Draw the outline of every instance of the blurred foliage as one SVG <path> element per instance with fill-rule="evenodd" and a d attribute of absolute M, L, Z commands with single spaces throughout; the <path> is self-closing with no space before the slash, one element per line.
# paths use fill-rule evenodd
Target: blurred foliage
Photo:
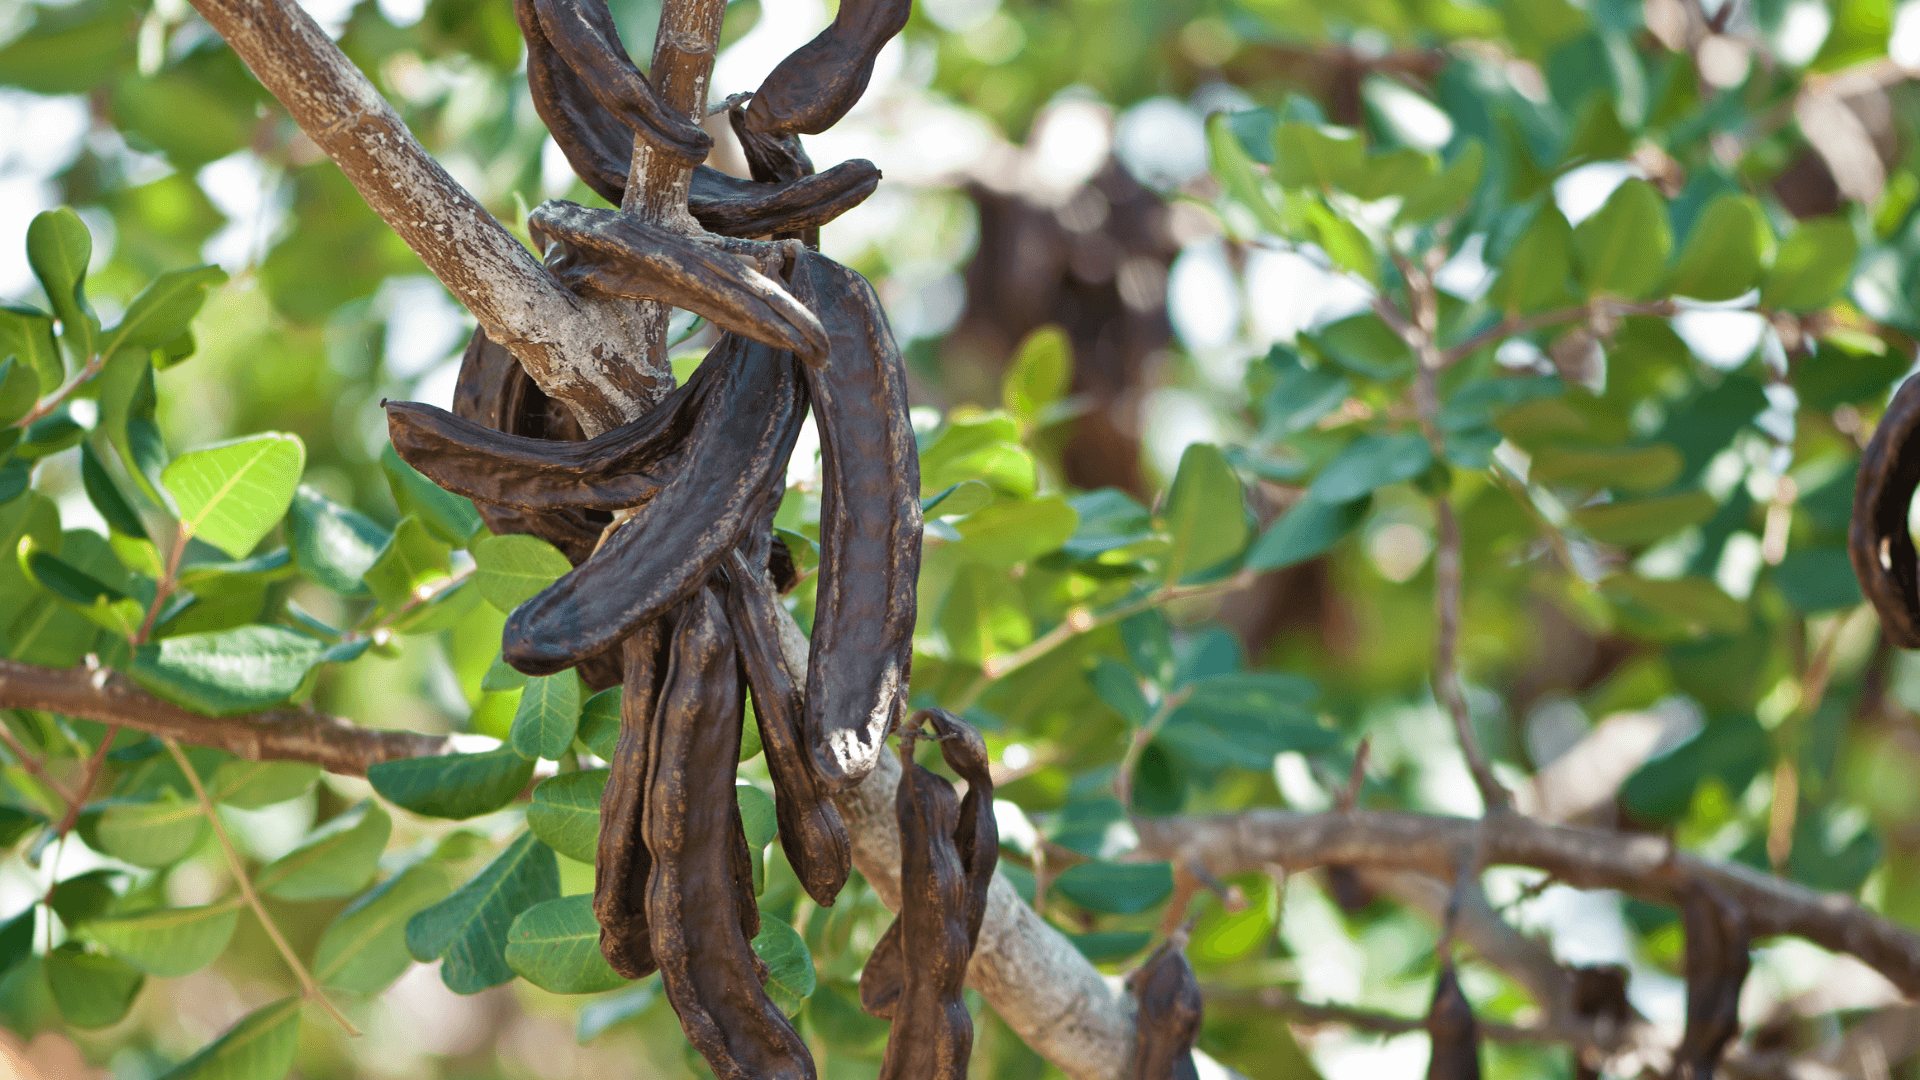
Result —
<path fill-rule="evenodd" d="M 1277 252 L 1304 257 L 1336 303 L 1274 344 L 1237 330 L 1245 374 L 1210 378 L 1203 349 L 1177 350 L 1151 378 L 1205 403 L 1214 437 L 1187 445 L 1157 494 L 1067 487 L 1059 436 L 1078 417 L 1072 348 L 1057 331 L 1035 333 L 1011 356 L 996 400 L 953 402 L 942 390 L 983 380 L 925 369 L 918 429 L 927 517 L 913 699 L 966 712 L 1002 762 L 1002 871 L 1105 971 L 1125 972 L 1154 942 L 1175 885 L 1169 865 L 1135 860 L 1128 816 L 1327 806 L 1370 737 L 1364 805 L 1475 814 L 1479 804 L 1432 691 L 1437 498 L 1459 515 L 1464 586 L 1459 647 L 1474 727 L 1500 775 L 1516 787 L 1616 713 L 1651 712 L 1667 734 L 1595 817 L 1920 920 L 1913 718 L 1920 667 L 1882 643 L 1842 550 L 1859 448 L 1915 352 L 1920 186 L 1913 90 L 1885 56 L 1914 3 L 1744 4 L 1719 28 L 1677 0 L 1323 3 L 1319 0 L 943 0 L 916 11 L 901 90 L 965 109 L 1016 141 L 1058 100 L 1199 102 L 1211 171 L 1167 188 L 1191 244 L 1218 244 L 1234 269 Z M 626 987 L 600 961 L 584 893 L 618 692 L 589 696 L 572 674 L 527 681 L 497 660 L 503 613 L 567 564 L 537 540 L 488 536 L 470 505 L 436 490 L 387 451 L 378 400 L 426 388 L 459 342 L 410 340 L 408 310 L 451 302 L 184 4 L 0 4 L 0 80 L 19 103 L 80 94 L 91 127 L 52 181 L 66 210 L 35 218 L 22 260 L 37 280 L 0 317 L 0 656 L 61 668 L 94 656 L 167 699 L 212 715 L 307 703 L 368 725 L 480 736 L 452 757 L 379 765 L 366 782 L 240 760 L 56 715 L 13 712 L 0 788 L 0 1016 L 17 1033 L 62 1029 L 117 1076 L 702 1075 L 652 981 Z M 1312 880 L 1251 875 L 1194 899 L 1190 956 L 1215 997 L 1201 1047 L 1255 1080 L 1418 1068 L 1362 1039 L 1297 1039 L 1243 991 L 1275 986 L 1413 1016 L 1424 1006 L 1437 933 L 1420 915 Z M 337 39 L 458 178 L 515 228 L 540 195 L 593 196 L 547 175 L 507 2 L 342 7 Z M 830 1078 L 874 1076 L 886 1026 L 859 1011 L 854 981 L 888 916 L 858 876 L 830 910 L 806 900 L 772 840 L 765 768 L 749 746 L 740 772 L 767 929 L 755 943 Z M 965 200 L 934 187 L 913 192 L 916 222 L 843 255 L 883 286 L 966 256 Z M 1608 902 L 1648 1010 L 1676 986 L 1680 947 L 1670 911 Z M 295 954 L 370 1038 L 352 1042 L 311 1005 L 239 894 L 199 788 Z M 1057 1075 L 976 1000 L 978 1077 Z M 777 520 L 804 571 L 819 527 L 814 462 L 801 460 Z M 1464 982 L 1483 1016 L 1514 1021 L 1530 1007 L 1518 984 L 1469 958 Z M 1492 1077 L 1572 1076 L 1564 1049 L 1490 1046 Z M 1488 886 L 1522 921 L 1568 936 L 1507 874 Z M 646 56 L 654 7 L 615 5 L 635 55 Z M 71 818 L 62 791 L 98 760 L 102 782 Z M 729 41 L 761 17 L 755 0 L 735 0 Z M 812 584 L 790 597 L 805 626 Z"/>

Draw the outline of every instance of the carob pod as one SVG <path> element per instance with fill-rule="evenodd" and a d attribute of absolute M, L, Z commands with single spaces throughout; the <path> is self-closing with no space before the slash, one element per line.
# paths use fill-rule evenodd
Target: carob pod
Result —
<path fill-rule="evenodd" d="M 748 162 L 750 175 L 755 182 L 764 185 L 799 182 L 815 173 L 815 168 L 797 135 L 768 133 L 755 130 L 749 125 L 744 107 L 736 105 L 728 110 L 729 123 Z M 815 226 L 776 234 L 776 239 L 798 239 L 811 249 L 819 248 L 819 227 Z"/>
<path fill-rule="evenodd" d="M 962 996 L 967 968 L 977 939 L 978 924 L 973 921 L 980 863 L 984 858 L 987 881 L 998 851 L 995 833 L 978 834 L 983 816 L 977 806 L 968 814 L 950 782 L 912 761 L 913 731 L 909 729 L 902 736 L 902 773 L 896 793 L 896 814 L 901 836 L 901 910 L 889 935 L 899 942 L 892 955 L 911 961 L 876 973 L 876 978 L 899 976 L 899 989 L 883 1010 L 892 1023 L 880 1073 L 881 1080 L 964 1080 L 972 1044 L 972 1024 Z M 969 773 L 986 758 L 976 733 L 947 713 L 941 737 L 961 744 L 958 759 Z M 991 820 L 990 782 L 983 796 L 986 820 Z M 862 1005 L 874 997 L 862 972 Z M 994 845 L 990 856 L 982 851 L 982 842 Z"/>
<path fill-rule="evenodd" d="M 799 258 L 793 281 L 800 296 L 820 317 L 832 341 L 830 363 L 823 369 L 805 368 L 823 459 L 819 579 L 809 665 L 806 724 L 809 744 L 823 779 L 836 791 L 855 785 L 872 769 L 884 747 L 884 737 L 905 714 L 922 529 L 918 457 L 908 412 L 905 368 L 876 294 L 861 275 L 815 253 Z"/>
<path fill-rule="evenodd" d="M 1428 1080 L 1478 1080 L 1481 1076 L 1478 1027 L 1471 1005 L 1460 986 L 1452 959 L 1443 957 L 1425 1024 L 1431 1043 L 1431 1056 L 1427 1074 Z"/>
<path fill-rule="evenodd" d="M 619 639 L 692 594 L 751 530 L 763 524 L 764 493 L 784 472 L 804 417 L 807 398 L 791 354 L 724 333 L 701 366 L 716 365 L 723 385 L 697 417 L 680 466 L 668 482 L 629 520 L 614 529 L 589 560 L 519 607 L 507 618 L 502 653 L 509 664 L 526 674 L 552 674 L 606 650 Z"/>
<path fill-rule="evenodd" d="M 1848 539 L 1849 556 L 1862 591 L 1877 610 L 1885 637 L 1898 648 L 1920 648 L 1920 564 L 1908 525 L 1909 508 L 1920 481 L 1920 442 L 1914 435 L 1920 424 L 1920 377 L 1909 378 L 1894 395 L 1865 450 L 1859 466 Z"/>
<path fill-rule="evenodd" d="M 545 86 L 536 86 L 536 102 L 543 90 L 574 95 L 583 90 L 606 112 L 655 149 L 688 168 L 704 160 L 713 143 L 710 135 L 688 118 L 667 107 L 628 55 L 605 0 L 516 0 L 516 16 L 528 44 L 530 77 L 536 66 L 535 53 Z M 563 80 L 557 69 L 563 67 L 572 74 L 572 80 Z"/>
<path fill-rule="evenodd" d="M 992 812 L 993 785 L 988 750 L 976 730 L 945 709 L 926 709 L 914 715 L 907 728 L 916 731 L 924 720 L 932 725 L 945 761 L 969 786 L 963 798 L 953 834 L 956 851 L 965 871 L 967 894 L 965 913 L 967 940 L 976 943 L 984 918 L 987 898 L 998 857 L 997 823 Z M 893 1020 L 896 1005 L 904 991 L 906 964 L 902 941 L 902 919 L 894 920 L 869 956 L 858 985 L 862 1009 L 875 1017 Z"/>
<path fill-rule="evenodd" d="M 387 401 L 390 438 L 399 456 L 440 486 L 484 504 L 543 514 L 580 508 L 614 510 L 640 505 L 656 494 L 672 475 L 701 414 L 723 385 L 726 373 L 717 366 L 704 364 L 655 408 L 636 419 L 589 440 L 565 442 L 504 433 L 423 403 Z"/>
<path fill-rule="evenodd" d="M 1751 967 L 1750 937 L 1745 918 L 1739 907 L 1703 884 L 1689 887 L 1681 897 L 1682 923 L 1685 936 L 1687 993 L 1686 1024 L 1680 1046 L 1676 1050 L 1673 1076 L 1678 1080 L 1711 1080 L 1726 1046 L 1739 1032 L 1738 1005 L 1742 987 Z"/>
<path fill-rule="evenodd" d="M 727 608 L 753 704 L 766 760 L 774 785 L 779 841 L 801 884 L 817 903 L 829 907 L 847 881 L 851 865 L 851 843 L 837 808 L 817 775 L 803 736 L 804 695 L 802 683 L 788 665 L 776 636 L 782 612 L 764 574 L 737 549 L 727 561 Z"/>
<path fill-rule="evenodd" d="M 535 241 L 543 245 L 558 243 L 564 250 L 547 258 L 548 268 L 574 292 L 608 298 L 658 301 L 699 314 L 725 330 L 795 353 L 810 364 L 824 363 L 828 338 L 817 318 L 779 283 L 736 254 L 670 229 L 642 223 L 615 210 L 591 208 L 552 199 L 535 208 L 527 222 Z"/>
<path fill-rule="evenodd" d="M 819 134 L 837 122 L 856 104 L 868 85 L 877 55 L 886 42 L 904 28 L 911 13 L 911 0 L 842 0 L 833 23 L 814 39 L 782 60 L 762 83 L 747 106 L 747 123 L 757 131 L 781 134 L 796 133 Z"/>
<path fill-rule="evenodd" d="M 1169 940 L 1161 945 L 1142 967 L 1128 978 L 1137 1002 L 1134 1080 L 1196 1080 L 1197 1074 L 1192 1054 L 1203 1014 L 1203 999 L 1193 970 L 1176 941 Z"/>
<path fill-rule="evenodd" d="M 701 589 L 682 607 L 654 720 L 642 812 L 643 839 L 653 861 L 647 884 L 646 905 L 653 951 L 665 992 L 687 1036 L 721 1080 L 814 1080 L 815 1070 L 805 1045 L 761 987 L 762 972 L 737 912 L 740 891 L 738 868 L 745 858 L 745 842 L 734 792 L 742 702 L 732 633 L 712 589 Z"/>
<path fill-rule="evenodd" d="M 620 733 L 601 803 L 601 821 L 595 865 L 594 912 L 601 926 L 600 945 L 603 955 L 616 972 L 629 979 L 639 979 L 657 970 L 647 923 L 647 882 L 652 861 L 642 836 L 644 798 L 656 711 L 668 665 L 667 644 L 676 638 L 671 617 L 646 624 L 625 640 L 621 651 L 626 677 L 622 698 Z"/>
<path fill-rule="evenodd" d="M 694 171 L 688 209 L 703 227 L 722 236 L 746 237 L 814 231 L 861 203 L 876 189 L 882 173 L 869 161 L 853 158 L 822 173 L 802 176 L 783 183 L 771 184 L 744 180 L 703 166 Z"/>

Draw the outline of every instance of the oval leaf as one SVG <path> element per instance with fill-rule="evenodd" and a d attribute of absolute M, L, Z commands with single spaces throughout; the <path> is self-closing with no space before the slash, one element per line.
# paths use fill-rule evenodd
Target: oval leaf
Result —
<path fill-rule="evenodd" d="M 207 447 L 181 455 L 163 470 L 160 481 L 178 505 L 181 524 L 186 533 L 208 542 L 235 559 L 244 559 L 286 513 L 305 463 L 305 448 L 298 436 L 269 432 Z"/>
<path fill-rule="evenodd" d="M 127 671 L 154 695 L 201 713 L 218 716 L 258 711 L 286 701 L 300 686 L 306 674 L 325 649 L 321 643 L 281 626 L 249 625 L 226 630 L 178 636 L 141 646 L 135 653 Z"/>
<path fill-rule="evenodd" d="M 508 930 L 505 958 L 512 970 L 540 988 L 559 994 L 599 993 L 626 985 L 628 981 L 609 966 L 600 949 L 600 927 L 593 913 L 591 895 L 581 894 L 540 903 L 519 914 Z"/>
<path fill-rule="evenodd" d="M 534 762 L 505 747 L 479 754 L 453 754 L 434 757 L 405 759 L 377 764 L 368 769 L 368 780 L 382 797 L 404 808 L 425 816 L 465 819 L 497 810 L 511 802 L 525 787 L 532 774 Z"/>
<path fill-rule="evenodd" d="M 527 813 L 527 823 L 530 830 L 557 853 L 588 865 L 595 862 L 600 824 L 600 802 L 610 774 L 606 768 L 571 772 L 548 778 L 535 787 Z"/>
<path fill-rule="evenodd" d="M 370 802 L 364 802 L 317 828 L 299 847 L 261 869 L 253 880 L 257 890 L 286 900 L 307 900 L 349 896 L 370 884 L 391 833 L 391 820 L 385 811 Z"/>
<path fill-rule="evenodd" d="M 138 914 L 93 920 L 85 925 L 86 935 L 139 970 L 159 977 L 178 977 L 194 972 L 212 962 L 224 951 L 237 925 L 239 904 L 231 902 L 216 905 L 158 909 Z"/>

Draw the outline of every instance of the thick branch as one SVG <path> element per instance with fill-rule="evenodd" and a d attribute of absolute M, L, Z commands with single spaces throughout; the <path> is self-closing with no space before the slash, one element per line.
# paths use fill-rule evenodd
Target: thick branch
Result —
<path fill-rule="evenodd" d="M 210 718 L 160 700 L 145 692 L 123 674 L 83 669 L 51 669 L 0 659 L 0 709 L 41 710 L 125 727 L 227 751 L 251 760 L 292 760 L 310 762 L 335 773 L 363 775 L 369 766 L 385 761 L 446 753 L 447 739 L 413 732 L 368 729 L 327 714 L 289 709 L 235 717 Z"/>
<path fill-rule="evenodd" d="M 638 413 L 666 387 L 669 374 L 648 368 L 632 305 L 588 301 L 568 291 L 416 142 L 394 109 L 294 0 L 194 0 L 194 5 L 289 112 L 308 137 L 339 166 L 363 198 L 474 315 L 491 338 L 510 349 L 546 393 L 571 405 L 593 435 Z"/>
<path fill-rule="evenodd" d="M 1703 882 L 1739 904 L 1756 936 L 1796 935 L 1832 951 L 1853 954 L 1910 994 L 1920 993 L 1920 937 L 1865 909 L 1848 897 L 1817 892 L 1736 864 L 1713 862 L 1673 850 L 1665 839 L 1542 824 L 1515 814 L 1496 815 L 1480 821 L 1400 812 L 1364 811 L 1310 814 L 1257 809 L 1238 815 L 1136 820 L 1144 853 L 1156 858 L 1194 859 L 1221 877 L 1274 864 L 1293 871 L 1331 863 L 1417 871 L 1450 880 L 1460 846 L 1478 843 L 1486 865 L 1517 865 L 1542 869 L 1572 887 L 1613 889 L 1650 901 L 1674 904 L 1684 883 Z"/>

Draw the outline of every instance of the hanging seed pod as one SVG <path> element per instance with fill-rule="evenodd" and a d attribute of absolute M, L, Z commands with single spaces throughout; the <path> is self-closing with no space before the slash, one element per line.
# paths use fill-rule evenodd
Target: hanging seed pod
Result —
<path fill-rule="evenodd" d="M 553 674 L 603 651 L 696 591 L 733 548 L 763 523 L 766 490 L 783 474 L 805 414 L 807 400 L 791 354 L 724 333 L 701 367 L 716 366 L 723 385 L 698 413 L 679 467 L 658 493 L 612 533 L 586 562 L 516 609 L 507 620 L 502 651 L 508 663 L 527 674 Z"/>
<path fill-rule="evenodd" d="M 601 821 L 595 865 L 594 913 L 601 926 L 600 950 L 614 970 L 628 979 L 642 978 L 656 969 L 647 922 L 647 881 L 652 861 L 642 837 L 643 806 L 655 715 L 669 661 L 665 646 L 676 636 L 670 617 L 644 625 L 626 640 L 621 651 L 627 678 L 622 696 L 621 728 L 601 803 Z"/>
<path fill-rule="evenodd" d="M 554 94 L 542 115 L 565 108 L 550 102 L 563 101 L 577 107 L 566 112 L 583 113 L 577 96 L 583 90 L 604 111 L 656 150 L 690 168 L 703 160 L 712 146 L 711 136 L 685 116 L 667 107 L 627 54 L 605 0 L 518 0 L 515 12 L 529 51 L 529 80 L 537 104 Z"/>
<path fill-rule="evenodd" d="M 762 185 L 795 181 L 814 174 L 815 168 L 797 135 L 772 133 L 755 129 L 749 124 L 745 107 L 735 106 L 728 111 L 729 123 L 747 160 L 752 179 Z"/>
<path fill-rule="evenodd" d="M 1135 1080 L 1196 1080 L 1197 1074 L 1192 1052 L 1200 1027 L 1203 1009 L 1202 996 L 1191 965 L 1173 941 L 1164 942 L 1140 969 L 1128 979 L 1138 1003 L 1136 1022 Z"/>
<path fill-rule="evenodd" d="M 1863 453 L 1859 468 L 1848 539 L 1849 555 L 1861 589 L 1877 610 L 1885 637 L 1899 648 L 1920 648 L 1920 564 L 1908 526 L 1908 513 L 1916 488 L 1920 486 L 1920 441 L 1913 436 L 1920 425 L 1920 377 L 1910 378 L 1898 389 Z"/>
<path fill-rule="evenodd" d="M 747 106 L 747 122 L 754 130 L 779 134 L 820 134 L 837 122 L 858 102 L 869 82 L 877 55 L 886 42 L 903 30 L 911 13 L 911 0 L 842 0 L 834 21 L 826 30 L 783 60 L 763 82 Z"/>
<path fill-rule="evenodd" d="M 816 1073 L 805 1045 L 762 989 L 763 970 L 741 925 L 739 868 L 747 857 L 734 789 L 742 704 L 732 634 L 713 590 L 701 589 L 682 608 L 652 730 L 642 814 L 643 841 L 653 860 L 647 882 L 646 907 L 654 957 L 661 973 L 663 989 L 689 1040 L 722 1080 L 812 1080 Z"/>
<path fill-rule="evenodd" d="M 1426 1023 L 1432 1046 L 1427 1080 L 1479 1080 L 1481 1075 L 1479 1056 L 1479 1033 L 1471 1005 L 1461 988 L 1451 959 L 1443 957 Z"/>
<path fill-rule="evenodd" d="M 803 737 L 804 694 L 802 685 L 788 665 L 777 637 L 779 622 L 778 602 L 765 577 L 738 549 L 729 556 L 727 604 L 773 784 L 779 841 L 801 884 L 816 902 L 830 907 L 847 880 L 851 865 L 851 843 L 837 809 L 817 774 Z"/>
<path fill-rule="evenodd" d="M 547 201 L 534 210 L 528 224 L 537 243 L 564 245 L 559 257 L 549 257 L 548 266 L 570 289 L 588 296 L 657 301 L 700 314 L 723 329 L 796 354 L 812 365 L 825 362 L 828 339 L 817 318 L 781 285 L 738 256 L 664 228 L 646 225 L 615 210 L 598 210 L 560 201 Z"/>
<path fill-rule="evenodd" d="M 1683 895 L 1681 906 L 1686 945 L 1687 1017 L 1682 1041 L 1675 1053 L 1675 1080 L 1711 1080 L 1727 1044 L 1737 1036 L 1739 1029 L 1738 1006 L 1742 986 L 1751 968 L 1750 938 L 1744 914 L 1739 907 L 1704 885 L 1694 885 Z"/>
<path fill-rule="evenodd" d="M 815 175 L 797 177 L 783 183 L 765 183 L 740 179 L 703 166 L 694 171 L 689 203 L 690 212 L 705 229 L 724 236 L 748 237 L 816 230 L 862 202 L 877 188 L 881 172 L 865 159 L 853 159 Z"/>
<path fill-rule="evenodd" d="M 793 278 L 804 302 L 819 315 L 831 339 L 831 362 L 824 371 L 805 367 L 823 458 L 820 567 L 808 680 L 806 724 L 809 745 L 825 783 L 838 791 L 859 782 L 875 765 L 886 735 L 905 714 L 922 528 L 918 459 L 908 412 L 905 369 L 877 297 L 863 276 L 810 252 L 799 261 Z"/>

